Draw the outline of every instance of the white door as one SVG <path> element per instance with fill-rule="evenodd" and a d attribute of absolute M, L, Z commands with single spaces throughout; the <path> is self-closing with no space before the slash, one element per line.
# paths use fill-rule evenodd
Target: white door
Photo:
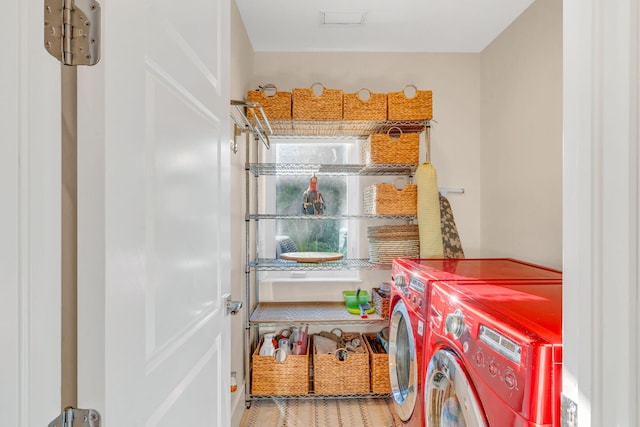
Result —
<path fill-rule="evenodd" d="M 102 59 L 96 66 L 78 68 L 78 265 L 79 377 L 78 407 L 98 409 L 106 426 L 229 426 L 229 319 L 225 314 L 223 295 L 229 291 L 229 41 L 230 0 L 144 0 L 102 0 Z"/>

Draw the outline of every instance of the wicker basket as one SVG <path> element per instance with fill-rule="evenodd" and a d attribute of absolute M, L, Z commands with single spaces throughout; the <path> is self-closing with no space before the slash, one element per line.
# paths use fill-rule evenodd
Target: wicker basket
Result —
<path fill-rule="evenodd" d="M 361 334 L 344 332 L 343 336 L 348 340 L 359 337 L 366 352 L 362 353 L 349 353 L 349 356 L 343 360 L 338 360 L 335 354 L 317 354 L 314 344 L 313 354 L 314 392 L 317 395 L 369 394 L 370 388 L 369 355 L 366 344 L 363 339 Z"/>
<path fill-rule="evenodd" d="M 416 165 L 419 161 L 419 134 L 415 133 L 404 133 L 398 128 L 393 127 L 386 133 L 371 134 L 367 140 L 362 144 L 362 159 L 363 163 L 368 165 L 375 164 L 411 164 Z M 395 128 L 400 132 L 394 132 Z"/>
<path fill-rule="evenodd" d="M 389 363 L 388 354 L 380 344 L 375 334 L 363 334 L 367 346 L 370 357 L 370 372 L 371 392 L 374 394 L 387 394 L 391 392 L 390 378 L 389 373 Z"/>
<path fill-rule="evenodd" d="M 379 93 L 373 93 L 368 89 L 364 88 L 353 94 L 344 94 L 344 120 L 380 121 L 386 120 L 387 116 L 387 98 L 385 94 Z M 363 91 L 367 91 L 370 97 L 364 101 L 360 96 Z"/>
<path fill-rule="evenodd" d="M 365 214 L 378 215 L 413 215 L 417 214 L 417 186 L 414 184 L 408 184 L 402 189 L 397 189 L 395 184 L 381 183 L 366 187 L 364 193 L 364 210 Z"/>
<path fill-rule="evenodd" d="M 375 310 L 375 312 L 379 315 L 384 319 L 388 319 L 390 316 L 390 308 L 389 303 L 390 299 L 388 296 L 384 296 L 379 292 L 379 288 L 372 288 L 372 300 Z"/>
<path fill-rule="evenodd" d="M 408 85 L 400 92 L 391 92 L 387 94 L 388 108 L 388 120 L 428 120 L 432 119 L 432 90 L 420 91 L 413 85 Z M 408 87 L 415 88 L 415 95 L 410 98 L 406 96 L 405 92 Z"/>
<path fill-rule="evenodd" d="M 367 227 L 367 236 L 369 243 L 369 261 L 373 263 L 384 264 L 391 264 L 395 258 L 418 258 L 420 253 L 419 228 L 417 224 L 399 224 L 397 225 L 391 225 L 371 226 Z"/>
<path fill-rule="evenodd" d="M 309 88 L 298 89 L 294 88 L 292 92 L 292 115 L 294 120 L 342 120 L 343 116 L 343 94 L 342 90 L 334 89 L 328 89 L 320 83 L 315 83 Z M 317 85 L 321 85 L 324 91 L 317 97 L 312 88 Z"/>
<path fill-rule="evenodd" d="M 305 395 L 309 393 L 309 344 L 305 355 L 288 355 L 283 362 L 277 362 L 273 356 L 263 356 L 259 355 L 259 345 L 252 355 L 252 384 L 251 391 L 253 395 Z"/>
<path fill-rule="evenodd" d="M 279 92 L 274 84 L 267 84 L 260 90 L 248 91 L 247 96 L 248 101 L 260 103 L 266 115 L 269 120 L 291 120 L 292 116 L 291 108 L 291 92 Z"/>

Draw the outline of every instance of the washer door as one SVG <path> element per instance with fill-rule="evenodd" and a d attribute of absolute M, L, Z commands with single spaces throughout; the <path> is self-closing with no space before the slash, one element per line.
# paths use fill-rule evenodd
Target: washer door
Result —
<path fill-rule="evenodd" d="M 482 408 L 468 379 L 457 358 L 451 351 L 439 350 L 432 357 L 429 363 L 425 384 L 425 410 L 426 424 L 430 427 L 472 427 L 488 425 L 484 416 Z"/>
<path fill-rule="evenodd" d="M 418 365 L 414 335 L 406 305 L 401 299 L 395 306 L 391 316 L 389 330 L 389 366 L 390 380 L 394 402 L 398 416 L 404 421 L 408 421 L 411 417 L 417 400 Z"/>

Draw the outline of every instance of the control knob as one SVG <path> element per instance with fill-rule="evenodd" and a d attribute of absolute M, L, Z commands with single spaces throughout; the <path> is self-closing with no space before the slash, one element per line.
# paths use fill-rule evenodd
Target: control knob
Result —
<path fill-rule="evenodd" d="M 408 286 L 405 280 L 404 275 L 403 273 L 397 273 L 394 278 L 396 287 L 404 294 L 407 295 L 408 293 Z"/>
<path fill-rule="evenodd" d="M 464 321 L 464 317 L 461 311 L 458 308 L 456 311 L 447 315 L 445 327 L 446 332 L 452 335 L 456 339 L 460 338 L 460 337 L 464 332 L 465 328 Z"/>

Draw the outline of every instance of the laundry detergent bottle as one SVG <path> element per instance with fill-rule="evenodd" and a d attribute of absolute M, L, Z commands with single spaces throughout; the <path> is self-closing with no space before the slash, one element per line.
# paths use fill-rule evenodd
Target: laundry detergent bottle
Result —
<path fill-rule="evenodd" d="M 260 356 L 273 356 L 273 355 L 275 351 L 275 346 L 274 341 L 275 333 L 265 333 L 264 336 L 262 347 L 260 349 L 260 353 L 259 351 Z"/>

